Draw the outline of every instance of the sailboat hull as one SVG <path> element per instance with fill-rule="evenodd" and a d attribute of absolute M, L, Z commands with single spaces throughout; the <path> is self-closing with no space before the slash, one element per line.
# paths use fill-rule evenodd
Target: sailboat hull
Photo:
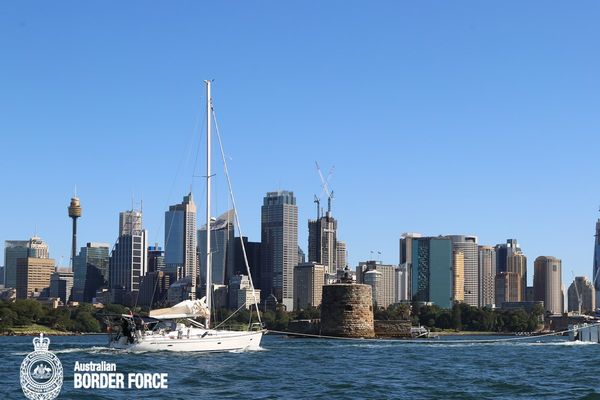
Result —
<path fill-rule="evenodd" d="M 110 342 L 109 347 L 117 349 L 142 352 L 153 351 L 194 352 L 225 352 L 236 351 L 259 350 L 264 331 L 250 331 L 246 332 L 234 331 L 215 331 L 211 330 L 189 335 L 182 335 L 174 336 L 155 334 L 149 334 L 137 337 L 134 343 L 129 343 L 125 337 Z"/>

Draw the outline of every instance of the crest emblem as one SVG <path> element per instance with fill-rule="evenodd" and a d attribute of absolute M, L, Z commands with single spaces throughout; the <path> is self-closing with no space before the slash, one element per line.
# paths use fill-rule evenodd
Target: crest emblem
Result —
<path fill-rule="evenodd" d="M 23 393 L 29 400 L 51 400 L 57 397 L 61 390 L 63 382 L 63 370 L 61 362 L 55 354 L 49 351 L 50 338 L 45 337 L 40 332 L 40 336 L 33 339 L 34 351 L 28 354 L 22 362 L 20 372 L 20 381 Z"/>

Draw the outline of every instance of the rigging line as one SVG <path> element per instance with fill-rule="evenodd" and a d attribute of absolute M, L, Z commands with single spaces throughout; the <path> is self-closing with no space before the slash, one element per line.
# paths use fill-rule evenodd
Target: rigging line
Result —
<path fill-rule="evenodd" d="M 573 331 L 577 330 L 577 328 L 572 328 L 566 330 L 539 335 L 529 336 L 523 336 L 507 338 L 491 339 L 456 340 L 446 340 L 432 341 L 408 339 L 364 338 L 359 338 L 343 337 L 324 335 L 300 333 L 281 331 L 268 329 L 267 333 L 271 332 L 273 333 L 294 336 L 328 339 L 349 340 L 357 341 L 380 342 L 416 343 L 425 344 L 454 344 L 485 343 L 497 343 L 518 341 L 541 338 L 551 336 L 556 336 Z M 588 324 L 587 327 L 598 326 L 600 323 L 596 323 L 594 324 Z"/>
<path fill-rule="evenodd" d="M 243 240 L 243 234 L 240 223 L 230 177 L 220 133 L 219 127 L 214 109 L 212 109 L 212 115 L 219 144 L 220 151 L 224 166 L 224 170 L 229 190 L 229 193 L 234 212 L 234 218 L 239 232 L 242 251 L 246 268 L 251 286 L 254 305 L 257 311 L 257 319 L 262 326 L 262 322 L 256 296 L 255 290 L 245 247 Z"/>
<path fill-rule="evenodd" d="M 216 329 L 221 326 L 232 317 L 246 305 L 246 303 L 245 301 L 242 305 L 229 316 L 224 320 L 212 329 Z"/>
<path fill-rule="evenodd" d="M 154 274 L 156 275 L 156 279 L 152 294 L 151 299 L 149 306 L 149 309 L 152 310 L 153 306 L 154 298 L 158 284 L 159 278 L 160 280 L 159 276 L 158 271 L 154 271 L 158 273 Z M 141 286 L 140 288 L 140 293 L 141 291 Z M 139 298 L 139 294 L 138 292 L 138 296 Z M 148 274 L 147 272 L 146 275 Z M 137 301 L 136 302 L 137 304 Z"/>
<path fill-rule="evenodd" d="M 184 150 L 184 155 L 186 149 L 196 148 L 196 158 L 192 172 L 192 183 L 197 160 L 198 159 L 199 147 L 197 146 L 192 146 L 196 133 L 199 129 L 200 119 L 200 114 L 203 114 L 202 120 L 204 124 L 206 116 L 204 114 L 205 113 L 201 113 L 196 115 L 196 120 L 193 128 L 189 136 L 186 144 Z M 170 188 L 167 194 L 164 208 L 168 208 L 170 201 L 171 196 L 174 190 L 174 187 L 180 174 L 183 162 L 186 157 L 180 157 L 175 176 L 172 181 Z M 165 246 L 166 248 L 166 243 L 170 237 L 173 220 L 171 222 L 165 238 Z M 200 130 L 200 142 L 204 134 L 204 130 Z M 164 220 L 161 219 L 161 223 L 159 225 L 164 228 L 167 226 L 162 226 Z M 155 231 L 160 232 L 160 229 Z M 157 235 L 158 233 L 154 234 Z"/>

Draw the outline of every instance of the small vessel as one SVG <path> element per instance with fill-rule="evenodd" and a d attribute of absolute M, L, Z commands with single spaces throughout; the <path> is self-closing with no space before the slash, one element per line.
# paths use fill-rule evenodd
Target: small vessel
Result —
<path fill-rule="evenodd" d="M 212 268 L 211 245 L 211 234 L 206 234 L 206 290 L 207 296 L 200 299 L 185 300 L 171 307 L 151 311 L 148 318 L 126 314 L 109 317 L 105 320 L 109 328 L 109 348 L 139 351 L 215 352 L 251 350 L 258 350 L 265 330 L 260 319 L 260 312 L 253 293 L 254 305 L 257 312 L 258 322 L 249 324 L 247 331 L 222 330 L 217 326 L 211 329 L 211 301 L 212 287 L 211 274 Z M 206 110 L 207 130 L 206 207 L 206 227 L 208 233 L 211 229 L 211 120 L 213 116 L 211 90 L 211 81 L 205 81 L 206 87 L 207 106 Z M 231 185 L 225 163 L 225 173 L 228 178 L 229 190 L 238 229 L 242 237 Z M 248 265 L 245 248 L 242 240 L 242 248 L 251 287 L 254 291 L 252 279 Z M 204 318 L 204 325 L 195 318 Z"/>
<path fill-rule="evenodd" d="M 596 322 L 594 323 L 586 323 L 569 325 L 569 339 L 572 341 L 578 341 L 587 342 L 600 343 L 600 323 Z"/>

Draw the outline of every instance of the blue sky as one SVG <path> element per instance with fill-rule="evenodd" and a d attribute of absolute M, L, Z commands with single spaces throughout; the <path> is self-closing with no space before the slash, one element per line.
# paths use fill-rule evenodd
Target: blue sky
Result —
<path fill-rule="evenodd" d="M 57 2 L 22 2 L 0 3 L 0 119 L 1 155 L 0 240 L 24 239 L 36 232 L 49 243 L 52 256 L 67 265 L 70 251 L 70 224 L 65 211 L 76 184 L 85 211 L 78 228 L 80 245 L 88 241 L 115 242 L 118 226 L 118 213 L 143 198 L 144 222 L 152 241 L 162 243 L 164 211 L 187 193 L 191 184 L 198 199 L 204 196 L 200 177 L 205 154 L 198 151 L 203 115 L 203 79 L 214 78 L 214 102 L 224 139 L 244 232 L 253 240 L 260 240 L 260 205 L 267 190 L 293 189 L 298 199 L 300 246 L 306 251 L 307 219 L 314 216 L 313 195 L 322 191 L 314 160 L 326 171 L 335 164 L 331 185 L 335 193 L 333 212 L 339 220 L 339 238 L 347 241 L 351 265 L 370 257 L 370 251 L 380 251 L 384 262 L 397 263 L 399 235 L 407 230 L 427 234 L 476 234 L 482 244 L 495 244 L 516 237 L 529 259 L 530 281 L 535 257 L 549 254 L 563 259 L 563 280 L 568 286 L 573 274 L 591 276 L 594 226 L 600 202 L 598 179 L 600 86 L 599 5 L 595 2 L 326 2 Z M 215 215 L 228 207 L 222 173 L 217 178 Z"/>

